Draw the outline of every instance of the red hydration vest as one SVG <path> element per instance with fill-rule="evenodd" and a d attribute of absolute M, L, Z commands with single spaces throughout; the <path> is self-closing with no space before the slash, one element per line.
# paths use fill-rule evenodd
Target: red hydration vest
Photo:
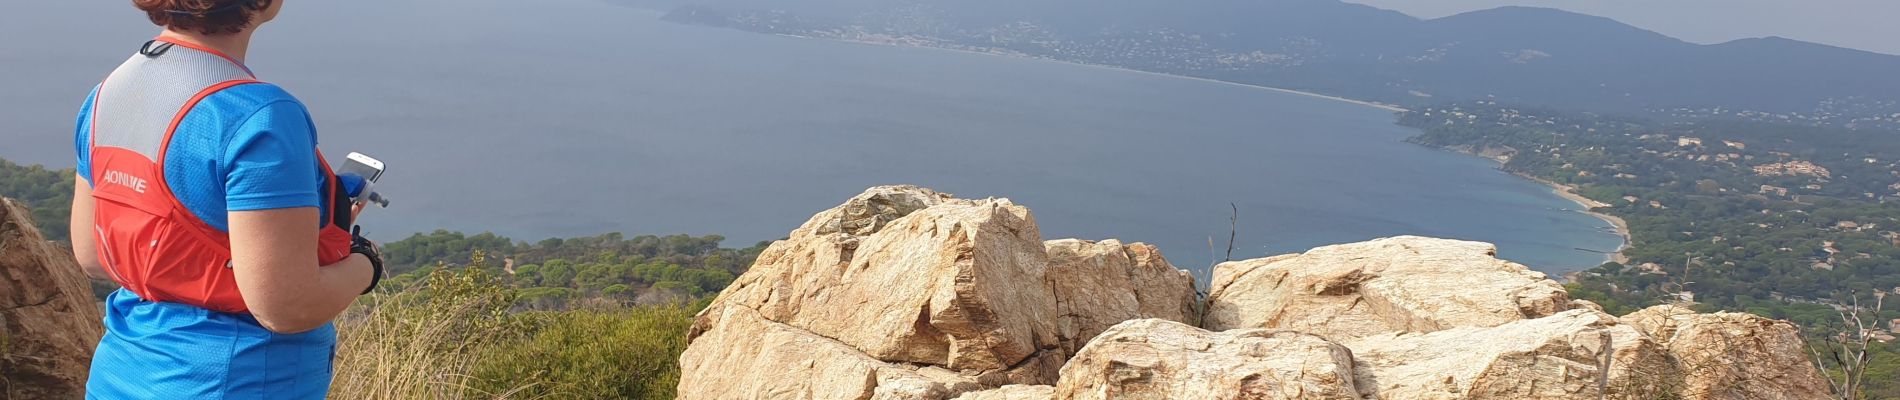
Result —
<path fill-rule="evenodd" d="M 131 58 L 101 84 L 93 103 L 90 139 L 91 179 L 96 207 L 94 218 L 99 259 L 114 281 L 148 301 L 180 303 L 226 313 L 245 313 L 249 311 L 235 282 L 228 234 L 202 221 L 175 197 L 166 180 L 164 162 L 173 135 L 196 104 L 214 93 L 235 86 L 260 83 L 241 63 L 214 50 L 160 37 Z M 323 191 L 331 203 L 320 227 L 318 265 L 332 265 L 350 256 L 351 234 L 343 228 L 351 225 L 350 203 L 320 151 L 316 153 L 327 182 Z M 185 134 L 220 134 L 216 132 L 189 132 Z"/>

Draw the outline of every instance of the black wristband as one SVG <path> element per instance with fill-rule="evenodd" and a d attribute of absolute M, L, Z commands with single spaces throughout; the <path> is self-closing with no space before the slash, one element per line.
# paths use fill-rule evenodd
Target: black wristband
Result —
<path fill-rule="evenodd" d="M 374 291 L 379 284 L 384 274 L 384 264 L 373 243 L 359 234 L 362 227 L 356 226 L 352 228 L 352 243 L 351 252 L 354 254 L 360 254 L 365 256 L 371 263 L 373 269 L 372 280 L 362 293 L 366 295 Z"/>

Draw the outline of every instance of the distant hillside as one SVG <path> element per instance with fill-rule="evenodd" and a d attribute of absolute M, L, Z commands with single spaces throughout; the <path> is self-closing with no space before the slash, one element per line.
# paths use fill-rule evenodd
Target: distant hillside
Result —
<path fill-rule="evenodd" d="M 1883 116 L 1900 111 L 1900 81 L 1890 76 L 1900 69 L 1900 57 L 1777 38 L 1745 40 L 1715 45 L 1695 45 L 1605 18 L 1541 8 L 1506 7 L 1423 21 L 1397 12 L 1331 0 L 1111 0 L 957 0 L 703 0 L 675 8 L 668 20 L 782 34 L 882 43 L 956 48 L 1056 59 L 1291 88 L 1406 105 L 1482 99 L 1565 109 L 1623 111 L 1722 107 L 1780 113 L 1816 113 L 1854 103 L 1856 111 Z M 655 8 L 667 7 L 685 0 L 620 0 Z"/>
<path fill-rule="evenodd" d="M 39 231 L 49 240 L 67 241 L 70 210 L 75 179 L 73 169 L 54 170 L 37 165 L 27 166 L 15 164 L 0 158 L 0 196 L 17 199 L 27 204 Z"/>

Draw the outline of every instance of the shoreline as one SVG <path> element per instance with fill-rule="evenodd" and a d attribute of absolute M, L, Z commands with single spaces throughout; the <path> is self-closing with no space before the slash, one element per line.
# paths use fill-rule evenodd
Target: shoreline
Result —
<path fill-rule="evenodd" d="M 1141 70 L 1116 66 L 1076 62 L 1024 54 L 915 44 L 896 43 L 838 38 L 827 38 L 786 34 L 774 34 L 792 38 L 829 41 L 863 45 L 923 49 L 1022 59 L 1150 75 L 1168 78 L 1190 80 L 1298 95 L 1381 109 L 1396 113 L 1410 112 L 1411 110 L 1395 105 L 1291 89 L 1219 80 L 1215 79 Z M 1595 211 L 1599 207 L 1611 206 L 1577 194 L 1574 186 L 1561 184 L 1533 176 L 1512 172 L 1511 175 L 1550 187 L 1553 194 L 1578 204 L 1582 209 L 1576 211 L 1609 223 L 1617 235 L 1623 239 L 1616 251 L 1605 253 L 1606 261 L 1627 264 L 1628 258 L 1623 253 L 1632 246 L 1633 240 L 1627 222 L 1620 217 Z M 1505 159 L 1489 157 L 1474 152 L 1446 149 L 1499 162 L 1500 171 Z M 1578 250 L 1597 252 L 1593 250 L 1579 248 Z"/>
<path fill-rule="evenodd" d="M 1584 209 L 1577 211 L 1610 223 L 1614 229 L 1616 234 L 1623 239 L 1623 243 L 1613 252 L 1606 253 L 1607 262 L 1615 262 L 1621 264 L 1627 264 L 1629 260 L 1623 253 L 1634 243 L 1627 221 L 1620 217 L 1596 211 L 1600 207 L 1610 207 L 1610 205 L 1588 198 L 1576 193 L 1576 187 L 1559 183 L 1513 171 L 1512 175 L 1550 187 L 1552 192 L 1565 199 L 1576 203 Z"/>
<path fill-rule="evenodd" d="M 1577 204 L 1582 209 L 1573 211 L 1585 214 L 1609 223 L 1622 242 L 1616 250 L 1611 252 L 1603 252 L 1589 249 L 1577 248 L 1579 250 L 1604 254 L 1606 258 L 1605 262 L 1614 262 L 1627 265 L 1630 259 L 1623 253 L 1633 246 L 1633 238 L 1627 221 L 1620 217 L 1594 210 L 1600 207 L 1611 207 L 1611 205 L 1591 199 L 1576 193 L 1576 187 L 1517 172 L 1504 171 L 1503 165 L 1510 160 L 1507 156 L 1488 156 L 1469 148 L 1458 148 L 1425 146 L 1455 153 L 1491 160 L 1498 165 L 1497 170 L 1505 172 L 1515 177 L 1540 184 L 1550 188 L 1553 194 Z M 1569 272 L 1575 273 L 1595 267 L 1593 266 Z"/>
<path fill-rule="evenodd" d="M 1141 70 L 1110 65 L 1094 64 L 1070 61 L 1024 54 L 984 51 L 937 46 L 879 42 L 874 41 L 816 37 L 786 34 L 773 34 L 780 36 L 803 39 L 820 40 L 865 45 L 935 50 L 1059 63 L 1070 65 L 1150 75 L 1169 78 L 1190 80 L 1305 96 L 1381 109 L 1392 112 L 1409 112 L 1410 110 L 1396 105 L 1348 98 L 1298 90 L 1175 74 Z"/>

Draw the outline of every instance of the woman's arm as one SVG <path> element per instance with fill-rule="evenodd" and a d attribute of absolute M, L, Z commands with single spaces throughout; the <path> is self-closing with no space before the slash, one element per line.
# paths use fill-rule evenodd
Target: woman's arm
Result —
<path fill-rule="evenodd" d="M 73 253 L 78 263 L 89 276 L 95 279 L 112 279 L 104 269 L 98 257 L 94 218 L 95 200 L 92 196 L 91 184 L 83 177 L 75 176 L 76 182 L 70 211 L 69 232 Z"/>
<path fill-rule="evenodd" d="M 317 266 L 319 210 L 313 207 L 296 208 L 255 211 L 233 211 L 228 214 L 235 278 L 247 306 L 262 326 L 270 331 L 284 334 L 305 332 L 321 327 L 343 312 L 369 285 L 373 268 L 366 257 L 356 253 L 334 266 Z"/>

